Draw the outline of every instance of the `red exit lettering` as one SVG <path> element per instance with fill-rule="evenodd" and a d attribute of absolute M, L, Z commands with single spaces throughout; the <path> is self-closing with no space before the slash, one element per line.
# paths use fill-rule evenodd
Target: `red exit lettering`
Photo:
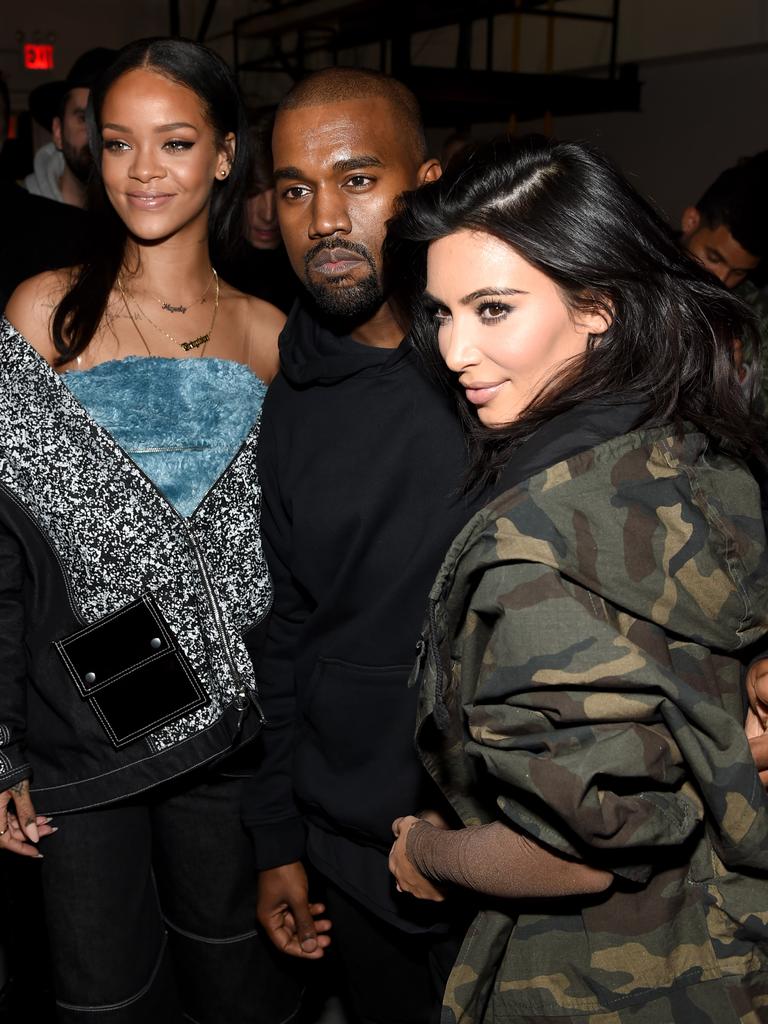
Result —
<path fill-rule="evenodd" d="M 24 44 L 24 64 L 25 68 L 33 70 L 51 70 L 54 66 L 54 49 L 52 45 L 46 44 Z"/>

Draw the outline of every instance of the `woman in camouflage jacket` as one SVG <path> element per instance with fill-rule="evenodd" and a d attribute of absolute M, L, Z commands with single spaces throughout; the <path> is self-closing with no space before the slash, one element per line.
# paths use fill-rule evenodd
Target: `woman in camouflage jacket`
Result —
<path fill-rule="evenodd" d="M 433 589 L 414 680 L 422 686 L 417 736 L 422 759 L 465 827 L 453 829 L 410 816 L 397 820 L 390 864 L 404 898 L 450 899 L 450 882 L 476 890 L 479 908 L 445 992 L 444 1023 L 751 1024 L 768 1019 L 768 806 L 744 731 L 742 661 L 768 629 L 768 562 L 759 488 L 747 464 L 759 464 L 760 445 L 729 362 L 729 341 L 752 330 L 742 307 L 680 252 L 660 220 L 604 160 L 582 146 L 533 140 L 481 149 L 447 177 L 409 197 L 391 233 L 399 265 L 426 268 L 426 295 L 401 296 L 415 318 L 414 336 L 428 357 L 438 350 L 452 376 L 476 455 L 469 486 L 491 484 L 500 495 L 476 515 L 453 543 Z"/>

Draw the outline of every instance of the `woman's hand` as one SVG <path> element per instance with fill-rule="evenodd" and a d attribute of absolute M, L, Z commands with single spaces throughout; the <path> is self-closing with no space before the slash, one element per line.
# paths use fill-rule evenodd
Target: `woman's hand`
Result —
<path fill-rule="evenodd" d="M 768 725 L 768 657 L 752 663 L 747 672 L 746 683 L 749 706 L 745 722 L 745 731 L 750 743 L 750 747 L 764 786 L 768 788 L 768 733 L 766 729 Z"/>
<path fill-rule="evenodd" d="M 445 894 L 418 871 L 408 858 L 406 848 L 407 836 L 410 829 L 422 819 L 412 815 L 397 818 L 393 823 L 392 830 L 396 838 L 389 855 L 389 869 L 396 879 L 396 887 L 399 892 L 408 893 L 416 898 L 435 901 L 445 901 Z"/>
<path fill-rule="evenodd" d="M 50 824 L 51 819 L 36 814 L 29 792 L 29 780 L 23 780 L 12 787 L 0 793 L 0 848 L 21 855 L 36 858 L 42 857 L 36 846 L 41 837 L 54 833 L 58 830 Z"/>

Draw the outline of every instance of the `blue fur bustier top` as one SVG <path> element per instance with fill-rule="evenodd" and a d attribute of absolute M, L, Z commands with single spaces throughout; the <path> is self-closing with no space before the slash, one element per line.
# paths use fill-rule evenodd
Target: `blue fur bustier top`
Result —
<path fill-rule="evenodd" d="M 82 371 L 68 371 L 61 378 L 97 424 L 106 429 L 181 515 L 189 517 L 235 455 L 259 416 L 267 385 L 242 363 L 216 358 L 169 358 L 152 356 L 113 360 Z"/>

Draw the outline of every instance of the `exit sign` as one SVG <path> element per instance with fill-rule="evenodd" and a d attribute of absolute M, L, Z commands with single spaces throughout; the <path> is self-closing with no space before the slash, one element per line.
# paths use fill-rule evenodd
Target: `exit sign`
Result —
<path fill-rule="evenodd" d="M 54 50 L 52 45 L 48 44 L 24 44 L 24 64 L 25 68 L 33 70 L 51 70 L 54 66 Z"/>

